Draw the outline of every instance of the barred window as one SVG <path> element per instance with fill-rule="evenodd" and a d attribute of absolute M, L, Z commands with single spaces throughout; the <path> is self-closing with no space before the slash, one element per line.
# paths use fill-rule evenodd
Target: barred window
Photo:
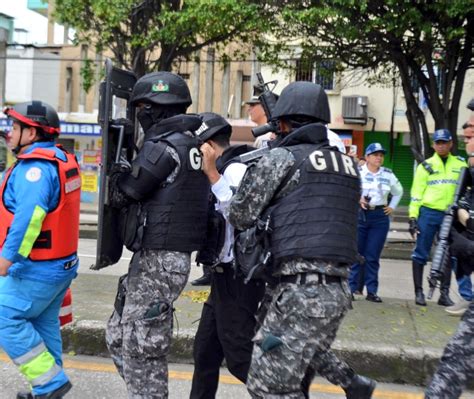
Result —
<path fill-rule="evenodd" d="M 326 90 L 334 90 L 334 83 L 335 65 L 334 61 L 329 60 L 323 61 L 317 63 L 309 60 L 300 60 L 302 59 L 296 61 L 296 81 L 308 81 L 316 83 L 322 86 Z"/>

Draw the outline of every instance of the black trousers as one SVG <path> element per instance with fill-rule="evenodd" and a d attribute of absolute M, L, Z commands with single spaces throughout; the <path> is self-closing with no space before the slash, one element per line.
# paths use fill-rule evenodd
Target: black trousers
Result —
<path fill-rule="evenodd" d="M 214 399 L 217 391 L 220 366 L 225 358 L 228 370 L 237 378 L 245 384 L 251 360 L 253 344 L 252 339 L 255 333 L 256 322 L 255 313 L 264 294 L 265 286 L 264 282 L 252 280 L 248 284 L 244 284 L 242 276 L 234 278 L 234 272 L 230 265 L 223 265 L 221 273 L 214 271 L 211 276 L 211 289 L 208 301 L 204 304 L 198 329 L 195 337 L 193 355 L 195 364 L 190 399 Z"/>

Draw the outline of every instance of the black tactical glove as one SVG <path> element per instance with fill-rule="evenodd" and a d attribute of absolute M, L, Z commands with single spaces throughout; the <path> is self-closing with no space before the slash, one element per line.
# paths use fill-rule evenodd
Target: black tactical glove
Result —
<path fill-rule="evenodd" d="M 119 188 L 118 182 L 121 177 L 124 173 L 130 172 L 131 168 L 130 166 L 123 163 L 113 163 L 109 171 L 109 192 L 109 198 L 111 206 L 119 209 L 124 207 L 133 201 Z"/>
<path fill-rule="evenodd" d="M 416 236 L 419 232 L 417 221 L 417 219 L 415 218 L 410 218 L 409 221 L 409 232 L 413 239 L 416 239 Z"/>

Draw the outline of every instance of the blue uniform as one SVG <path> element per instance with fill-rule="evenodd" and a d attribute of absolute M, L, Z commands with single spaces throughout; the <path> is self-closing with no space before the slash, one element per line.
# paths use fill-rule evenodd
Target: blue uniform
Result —
<path fill-rule="evenodd" d="M 358 251 L 365 259 L 365 269 L 364 284 L 367 288 L 367 294 L 377 294 L 378 286 L 378 272 L 380 265 L 379 260 L 389 229 L 390 220 L 388 215 L 385 215 L 383 207 L 388 206 L 395 210 L 403 194 L 403 189 L 398 179 L 390 169 L 382 167 L 375 173 L 370 172 L 365 164 L 360 169 L 362 188 L 362 196 L 370 197 L 369 206 L 367 210 L 360 209 L 358 219 Z M 358 290 L 361 268 L 361 264 L 357 263 L 352 266 L 349 282 L 353 293 Z M 392 196 L 389 204 L 388 197 L 390 193 Z"/>
<path fill-rule="evenodd" d="M 3 195 L 5 207 L 15 215 L 1 250 L 1 256 L 13 262 L 6 277 L 0 277 L 0 347 L 5 351 L 31 384 L 35 395 L 42 395 L 55 390 L 69 381 L 62 368 L 62 344 L 58 318 L 62 299 L 73 278 L 77 275 L 78 259 L 76 254 L 61 259 L 42 261 L 32 261 L 29 256 L 46 215 L 57 207 L 60 194 L 60 183 L 57 166 L 53 162 L 37 159 L 20 160 L 9 176 Z M 28 148 L 24 153 L 28 153 L 37 148 L 55 149 L 58 159 L 66 161 L 66 155 L 51 142 L 38 142 Z"/>

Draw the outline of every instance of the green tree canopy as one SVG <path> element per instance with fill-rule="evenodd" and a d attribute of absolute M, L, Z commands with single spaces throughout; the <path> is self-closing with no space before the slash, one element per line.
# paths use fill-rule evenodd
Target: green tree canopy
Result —
<path fill-rule="evenodd" d="M 396 72 L 401 81 L 407 107 L 407 114 L 413 147 L 418 158 L 429 155 L 430 151 L 425 115 L 418 105 L 417 94 L 420 89 L 426 100 L 428 109 L 433 117 L 436 129 L 445 128 L 456 131 L 461 96 L 467 70 L 473 66 L 474 4 L 472 0 L 407 1 L 402 0 L 309 0 L 305 1 L 274 1 L 281 11 L 279 40 L 298 39 L 305 57 L 316 61 L 331 59 L 339 63 L 345 69 L 364 69 L 380 75 Z"/>
<path fill-rule="evenodd" d="M 139 77 L 150 71 L 161 70 L 170 70 L 174 62 L 180 59 L 189 59 L 201 48 L 212 45 L 218 48 L 224 46 L 232 40 L 242 45 L 251 42 L 258 43 L 260 36 L 268 27 L 266 15 L 267 11 L 263 2 L 247 0 L 56 0 L 55 16 L 58 21 L 68 25 L 76 30 L 77 40 L 95 46 L 98 51 L 110 50 L 113 54 L 115 62 L 127 69 L 134 71 Z"/>

